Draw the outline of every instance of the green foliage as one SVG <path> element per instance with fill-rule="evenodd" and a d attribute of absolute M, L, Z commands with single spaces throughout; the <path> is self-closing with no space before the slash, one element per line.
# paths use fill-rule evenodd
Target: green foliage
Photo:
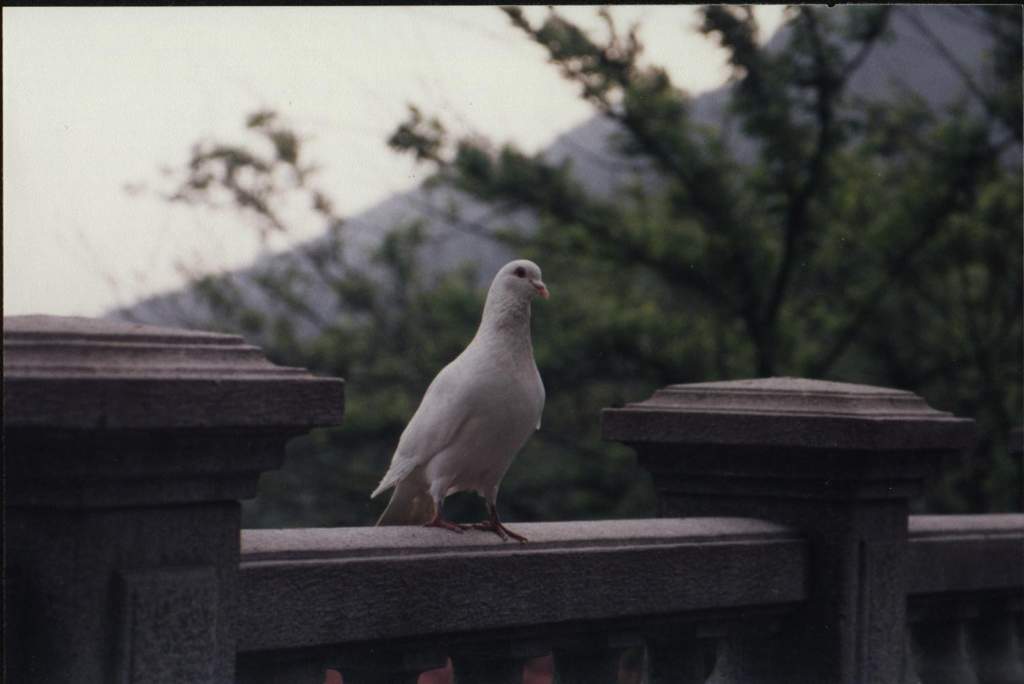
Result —
<path fill-rule="evenodd" d="M 414 152 L 417 159 L 421 161 L 428 160 L 434 161 L 439 159 L 440 147 L 446 130 L 437 118 L 425 120 L 417 107 L 409 106 L 410 117 L 408 122 L 402 123 L 388 141 L 390 145 Z"/>
<path fill-rule="evenodd" d="M 526 210 L 537 219 L 536 230 L 502 230 L 497 237 L 541 264 L 554 299 L 534 308 L 535 350 L 548 395 L 543 428 L 529 443 L 506 478 L 500 503 L 511 519 L 622 517 L 653 513 L 652 487 L 625 448 L 599 440 L 598 410 L 642 398 L 662 384 L 771 375 L 796 375 L 905 388 L 920 393 L 934 406 L 978 419 L 981 438 L 974 456 L 935 483 L 928 498 L 932 510 L 1004 510 L 1013 505 L 1020 474 L 1005 454 L 1008 430 L 1021 422 L 1022 272 L 1020 8 L 976 10 L 995 41 L 985 78 L 965 77 L 964 99 L 948 111 L 933 111 L 919 98 L 870 103 L 850 95 L 848 82 L 885 33 L 894 7 L 798 8 L 790 10 L 786 47 L 771 54 L 759 46 L 755 16 L 745 7 L 705 7 L 702 31 L 728 49 L 734 72 L 731 111 L 758 150 L 752 162 L 735 158 L 722 134 L 692 121 L 687 98 L 660 68 L 644 65 L 635 27 L 623 35 L 604 11 L 608 39 L 600 42 L 553 11 L 537 26 L 516 8 L 503 9 L 516 29 L 546 49 L 551 62 L 598 112 L 619 124 L 621 153 L 647 161 L 654 172 L 610 197 L 595 197 L 576 183 L 568 166 L 476 139 L 450 140 L 442 123 L 413 108 L 388 143 L 435 168 L 433 180 L 506 210 Z M 472 266 L 436 278 L 422 272 L 416 255 L 424 237 L 419 224 L 397 227 L 382 243 L 371 267 L 355 268 L 343 258 L 344 229 L 325 194 L 308 186 L 312 170 L 301 162 L 299 139 L 267 111 L 251 116 L 249 126 L 271 143 L 262 156 L 241 147 L 198 146 L 176 200 L 198 203 L 226 190 L 234 206 L 277 226 L 273 205 L 280 196 L 305 192 L 327 221 L 330 238 L 303 254 L 311 268 L 263 274 L 256 282 L 273 310 L 242 301 L 226 280 L 199 284 L 222 325 L 256 336 L 276 359 L 348 379 L 345 426 L 295 442 L 287 468 L 265 478 L 260 499 L 247 509 L 248 525 L 368 523 L 383 504 L 366 498 L 383 472 L 397 438 L 430 380 L 471 339 L 483 300 Z M 316 286 L 335 297 L 327 317 L 303 299 Z M 454 497 L 455 517 L 479 513 L 472 498 Z"/>

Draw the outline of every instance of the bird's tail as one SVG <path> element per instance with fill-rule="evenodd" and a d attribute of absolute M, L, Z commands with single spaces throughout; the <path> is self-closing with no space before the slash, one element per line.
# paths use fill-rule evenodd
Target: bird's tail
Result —
<path fill-rule="evenodd" d="M 394 491 L 387 507 L 377 522 L 377 526 L 394 525 L 421 525 L 427 523 L 433 518 L 435 511 L 435 505 L 427 489 L 420 487 L 416 482 L 410 482 L 411 478 L 400 481 Z"/>

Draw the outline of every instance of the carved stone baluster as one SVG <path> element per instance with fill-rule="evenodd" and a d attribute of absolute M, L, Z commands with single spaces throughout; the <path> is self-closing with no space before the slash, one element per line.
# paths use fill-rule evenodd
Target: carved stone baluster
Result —
<path fill-rule="evenodd" d="M 551 653 L 550 644 L 542 642 L 516 640 L 461 644 L 451 649 L 451 658 L 453 666 L 455 684 L 522 684 L 524 666 L 528 660 Z"/>
<path fill-rule="evenodd" d="M 972 655 L 979 684 L 1024 684 L 1024 667 L 1014 617 L 1009 613 L 991 615 L 984 615 L 969 623 L 967 631 L 969 650 Z"/>
<path fill-rule="evenodd" d="M 620 680 L 621 663 L 623 656 L 629 649 L 641 647 L 643 643 L 639 635 L 584 636 L 573 639 L 560 640 L 553 650 L 557 680 L 561 684 L 614 684 Z M 638 665 L 642 667 L 642 658 Z"/>
<path fill-rule="evenodd" d="M 624 651 L 620 659 L 618 684 L 644 684 L 647 680 L 647 675 L 646 670 L 647 660 L 646 647 L 642 643 L 641 645 L 628 648 Z"/>
<path fill-rule="evenodd" d="M 236 684 L 324 684 L 326 667 L 323 657 L 309 654 L 280 655 L 276 654 L 256 654 L 239 657 L 236 663 Z"/>
<path fill-rule="evenodd" d="M 364 649 L 348 651 L 340 659 L 340 664 L 332 665 L 332 669 L 340 671 L 345 684 L 416 684 L 420 675 L 424 672 L 444 667 L 448 661 L 444 650 L 437 648 L 416 648 L 393 646 L 386 647 L 368 647 Z"/>
<path fill-rule="evenodd" d="M 417 684 L 421 672 L 415 672 L 384 670 L 361 670 L 346 667 L 341 669 L 344 684 Z"/>
<path fill-rule="evenodd" d="M 689 628 L 685 630 L 669 631 L 648 635 L 646 639 L 649 684 L 704 684 L 715 668 L 717 658 L 718 642 L 723 633 L 717 629 L 713 631 Z"/>
<path fill-rule="evenodd" d="M 780 657 L 785 651 L 787 635 L 793 630 L 780 628 L 780 622 L 768 622 L 755 625 L 738 625 L 721 635 L 717 641 L 717 654 L 714 665 L 706 680 L 707 684 L 744 684 L 751 681 L 760 684 L 780 684 L 800 681 L 797 669 Z"/>
<path fill-rule="evenodd" d="M 931 620 L 912 623 L 910 628 L 914 665 L 921 684 L 980 684 L 968 657 L 964 626 L 964 621 L 959 619 Z"/>
<path fill-rule="evenodd" d="M 917 672 L 912 643 L 913 639 L 911 635 L 911 628 L 908 624 L 908 635 L 904 642 L 905 646 L 904 664 L 902 684 L 921 684 L 921 680 Z"/>

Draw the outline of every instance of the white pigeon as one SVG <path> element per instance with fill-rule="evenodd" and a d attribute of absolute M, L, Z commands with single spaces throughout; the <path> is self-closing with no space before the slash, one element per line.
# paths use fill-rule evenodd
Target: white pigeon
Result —
<path fill-rule="evenodd" d="M 515 260 L 500 269 L 489 288 L 479 328 L 471 342 L 458 357 L 441 370 L 429 386 L 419 406 L 402 435 L 389 468 L 371 498 L 395 486 L 393 495 L 377 525 L 404 525 L 421 524 L 460 532 L 467 527 L 493 531 L 504 540 L 510 537 L 523 542 L 527 539 L 507 529 L 499 520 L 495 502 L 501 482 L 511 462 L 533 431 L 539 427 L 546 394 L 533 356 L 530 328 L 531 301 L 535 296 L 550 297 L 537 264 L 527 260 Z M 442 507 L 445 497 L 458 491 L 475 491 L 487 500 L 488 520 L 471 526 L 459 525 L 443 518 Z"/>

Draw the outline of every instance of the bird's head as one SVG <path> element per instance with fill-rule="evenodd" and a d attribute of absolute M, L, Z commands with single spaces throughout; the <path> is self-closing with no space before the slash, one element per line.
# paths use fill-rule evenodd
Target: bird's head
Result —
<path fill-rule="evenodd" d="M 528 300 L 534 296 L 539 296 L 545 299 L 549 298 L 550 294 L 542 279 L 540 267 L 532 261 L 520 259 L 510 262 L 500 269 L 495 279 L 495 284 L 499 285 L 504 290 L 524 299 Z"/>

